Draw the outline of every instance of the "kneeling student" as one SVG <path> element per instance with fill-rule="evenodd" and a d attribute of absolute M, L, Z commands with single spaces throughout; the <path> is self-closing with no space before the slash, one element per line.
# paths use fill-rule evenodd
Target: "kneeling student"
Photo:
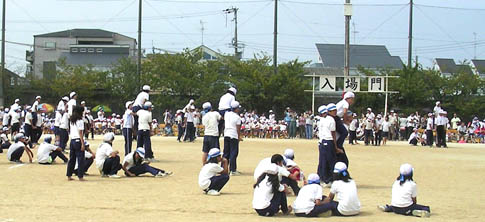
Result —
<path fill-rule="evenodd" d="M 287 196 L 286 198 L 287 187 L 280 184 L 278 176 L 278 166 L 275 164 L 268 164 L 263 172 L 259 177 L 257 181 L 254 185 L 254 191 L 252 205 L 256 212 L 261 216 L 273 216 L 279 212 L 280 208 L 285 215 L 291 212 L 291 206 L 287 206 Z"/>
<path fill-rule="evenodd" d="M 3 127 L 3 128 L 0 135 L 1 146 L 0 149 L 0 153 L 3 153 L 3 149 L 8 149 L 10 147 L 11 143 L 10 143 L 8 138 L 7 136 L 8 132 L 8 128 L 7 127 Z"/>
<path fill-rule="evenodd" d="M 125 172 L 125 175 L 129 177 L 134 177 L 142 174 L 149 173 L 156 177 L 164 177 L 172 174 L 172 172 L 167 172 L 163 170 L 159 169 L 156 168 L 149 165 L 149 162 L 144 160 L 145 156 L 145 149 L 141 147 L 140 147 L 125 156 L 123 162 L 122 168 Z"/>
<path fill-rule="evenodd" d="M 332 212 L 323 204 L 323 200 L 327 197 L 323 195 L 323 190 L 320 184 L 320 177 L 316 174 L 310 174 L 308 178 L 308 184 L 302 187 L 297 197 L 292 206 L 296 216 L 303 217 L 311 217 L 326 216 L 330 216 Z"/>
<path fill-rule="evenodd" d="M 51 144 L 52 138 L 51 136 L 48 136 L 44 138 L 44 143 L 41 144 L 38 149 L 37 156 L 37 162 L 40 164 L 52 164 L 55 160 L 58 157 L 64 161 L 64 163 L 68 163 L 68 158 L 62 153 L 62 149 L 60 147 Z"/>
<path fill-rule="evenodd" d="M 417 188 L 416 184 L 413 180 L 413 172 L 414 170 L 411 165 L 406 163 L 401 165 L 400 170 L 400 174 L 394 183 L 392 187 L 392 196 L 391 205 L 379 206 L 379 210 L 380 209 L 385 212 L 393 212 L 397 214 L 408 215 L 408 216 L 412 215 L 420 217 L 430 217 L 430 206 L 417 205 Z"/>
<path fill-rule="evenodd" d="M 206 163 L 202 168 L 199 174 L 199 185 L 201 189 L 203 189 L 206 194 L 214 196 L 220 195 L 220 191 L 225 185 L 229 181 L 228 168 L 228 160 L 222 157 L 219 148 L 213 148 L 209 150 L 207 159 Z M 220 166 L 219 162 L 222 162 L 222 167 Z"/>
<path fill-rule="evenodd" d="M 104 135 L 103 142 L 98 148 L 96 154 L 96 165 L 100 172 L 102 176 L 107 176 L 111 178 L 117 179 L 121 177 L 116 174 L 122 167 L 120 161 L 119 152 L 113 150 L 112 145 L 114 138 L 114 134 L 111 132 L 109 132 Z"/>
<path fill-rule="evenodd" d="M 27 153 L 29 160 L 30 163 L 32 163 L 33 154 L 31 150 L 26 146 L 27 142 L 25 136 L 21 133 L 17 133 L 14 137 L 14 141 L 15 143 L 10 146 L 7 152 L 7 159 L 12 162 L 16 162 L 19 163 L 23 162 L 20 159 L 25 151 Z"/>
<path fill-rule="evenodd" d="M 323 202 L 326 209 L 332 211 L 332 216 L 351 216 L 359 214 L 360 210 L 360 202 L 357 195 L 357 188 L 355 183 L 350 176 L 347 170 L 346 164 L 342 162 L 336 162 L 333 173 L 333 182 L 330 191 L 329 196 L 325 198 Z M 333 201 L 336 196 L 337 201 Z"/>
<path fill-rule="evenodd" d="M 84 148 L 85 146 L 84 163 L 83 161 L 84 166 L 82 168 L 85 176 L 86 175 L 90 175 L 86 172 L 88 172 L 88 170 L 94 161 L 95 156 L 94 152 L 90 149 L 90 145 L 88 141 L 84 140 Z M 75 166 L 73 173 L 74 172 L 75 175 L 78 175 L 79 169 L 79 163 L 77 160 Z"/>

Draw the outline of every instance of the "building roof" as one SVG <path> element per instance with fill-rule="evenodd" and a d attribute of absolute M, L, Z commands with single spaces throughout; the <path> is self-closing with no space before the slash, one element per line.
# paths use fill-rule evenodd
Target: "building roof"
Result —
<path fill-rule="evenodd" d="M 201 45 L 190 51 L 195 52 L 199 52 L 203 53 L 202 56 L 203 58 L 201 59 L 208 60 L 216 59 L 222 56 L 221 55 L 221 54 L 204 45 Z"/>
<path fill-rule="evenodd" d="M 116 34 L 120 35 L 120 34 L 100 29 L 69 29 L 71 30 L 67 30 L 49 33 L 37 35 L 34 35 L 34 37 L 59 37 L 88 38 L 112 38 L 114 34 Z"/>
<path fill-rule="evenodd" d="M 473 72 L 470 66 L 468 65 L 462 64 L 460 65 L 456 65 L 456 72 L 459 73 L 463 73 L 473 75 Z"/>
<path fill-rule="evenodd" d="M 485 74 L 485 60 L 479 60 L 473 59 L 472 62 L 479 74 Z"/>
<path fill-rule="evenodd" d="M 440 58 L 436 58 L 435 61 L 439 68 L 441 73 L 450 73 L 448 74 L 454 73 L 457 71 L 457 67 L 456 64 L 453 59 Z"/>
<path fill-rule="evenodd" d="M 353 68 L 361 67 L 368 68 L 384 68 L 401 69 L 403 64 L 399 56 L 391 56 L 387 48 L 383 45 L 350 45 L 350 67 Z M 322 60 L 324 67 L 343 68 L 344 66 L 344 44 L 316 44 L 317 49 Z"/>

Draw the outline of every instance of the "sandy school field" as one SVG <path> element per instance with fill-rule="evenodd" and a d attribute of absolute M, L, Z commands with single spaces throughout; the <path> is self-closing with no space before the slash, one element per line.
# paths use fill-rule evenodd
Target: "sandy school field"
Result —
<path fill-rule="evenodd" d="M 279 215 L 273 218 L 264 218 L 257 216 L 251 206 L 253 178 L 253 171 L 259 161 L 276 153 L 282 153 L 285 148 L 294 148 L 296 155 L 296 161 L 307 175 L 316 171 L 318 160 L 317 140 L 270 140 L 248 139 L 242 142 L 238 162 L 238 168 L 244 175 L 232 177 L 222 192 L 221 197 L 205 196 L 198 187 L 197 180 L 201 164 L 201 137 L 194 143 L 177 143 L 173 137 L 152 137 L 155 157 L 162 161 L 152 165 L 175 172 L 173 176 L 165 178 L 154 178 L 150 177 L 113 179 L 101 178 L 94 165 L 90 168 L 87 182 L 72 181 L 68 182 L 65 177 L 66 165 L 60 163 L 50 166 L 36 164 L 12 164 L 7 161 L 5 152 L 0 155 L 0 222 L 7 221 L 276 221 L 314 221 L 318 219 L 297 218 L 292 214 L 288 216 Z M 449 144 L 449 149 L 432 149 L 391 142 L 385 147 L 346 146 L 350 161 L 350 173 L 358 185 L 358 193 L 362 207 L 362 213 L 357 217 L 322 219 L 334 221 L 414 221 L 418 220 L 435 221 L 483 221 L 485 217 L 485 206 L 483 188 L 485 181 L 485 146 Z M 415 167 L 415 180 L 418 185 L 418 203 L 431 206 L 432 216 L 426 219 L 408 217 L 380 212 L 375 207 L 379 204 L 390 203 L 391 184 L 397 176 L 400 163 L 409 162 Z M 114 147 L 121 151 L 123 147 L 123 137 L 116 137 Z M 95 141 L 89 141 L 95 150 L 102 138 L 98 136 Z M 290 195 L 287 202 L 292 203 L 295 197 Z M 325 188 L 323 193 L 328 194 L 329 189 Z M 22 160 L 27 161 L 25 155 Z"/>

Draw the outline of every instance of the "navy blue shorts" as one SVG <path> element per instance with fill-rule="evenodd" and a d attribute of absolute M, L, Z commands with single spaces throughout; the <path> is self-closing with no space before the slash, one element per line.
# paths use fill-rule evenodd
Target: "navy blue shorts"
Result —
<path fill-rule="evenodd" d="M 205 153 L 208 153 L 210 149 L 215 148 L 219 148 L 220 150 L 219 137 L 217 136 L 204 136 L 202 151 Z"/>

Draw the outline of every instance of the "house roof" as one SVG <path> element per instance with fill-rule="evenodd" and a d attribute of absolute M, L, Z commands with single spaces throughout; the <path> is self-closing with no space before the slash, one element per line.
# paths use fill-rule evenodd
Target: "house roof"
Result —
<path fill-rule="evenodd" d="M 201 50 L 203 52 L 207 53 L 212 56 L 217 58 L 221 56 L 221 54 L 204 45 L 201 45 L 197 47 L 192 50 L 193 52 Z"/>
<path fill-rule="evenodd" d="M 350 67 L 356 68 L 360 66 L 366 68 L 383 68 L 402 69 L 402 62 L 399 56 L 391 56 L 387 48 L 383 45 L 350 45 Z M 316 44 L 317 49 L 325 67 L 344 68 L 344 44 Z"/>
<path fill-rule="evenodd" d="M 485 74 L 485 60 L 479 60 L 473 59 L 472 62 L 479 74 Z"/>
<path fill-rule="evenodd" d="M 470 66 L 468 65 L 460 64 L 462 65 L 456 65 L 456 72 L 459 73 L 463 73 L 473 75 L 473 72 Z"/>
<path fill-rule="evenodd" d="M 443 73 L 454 73 L 457 71 L 457 67 L 456 64 L 453 59 L 440 58 L 436 58 L 435 61 L 439 68 L 442 74 Z"/>
<path fill-rule="evenodd" d="M 71 30 L 67 30 L 49 33 L 37 35 L 34 35 L 34 37 L 64 37 L 83 38 L 112 38 L 114 34 L 120 35 L 122 35 L 121 34 L 113 32 L 100 29 L 69 29 Z"/>

